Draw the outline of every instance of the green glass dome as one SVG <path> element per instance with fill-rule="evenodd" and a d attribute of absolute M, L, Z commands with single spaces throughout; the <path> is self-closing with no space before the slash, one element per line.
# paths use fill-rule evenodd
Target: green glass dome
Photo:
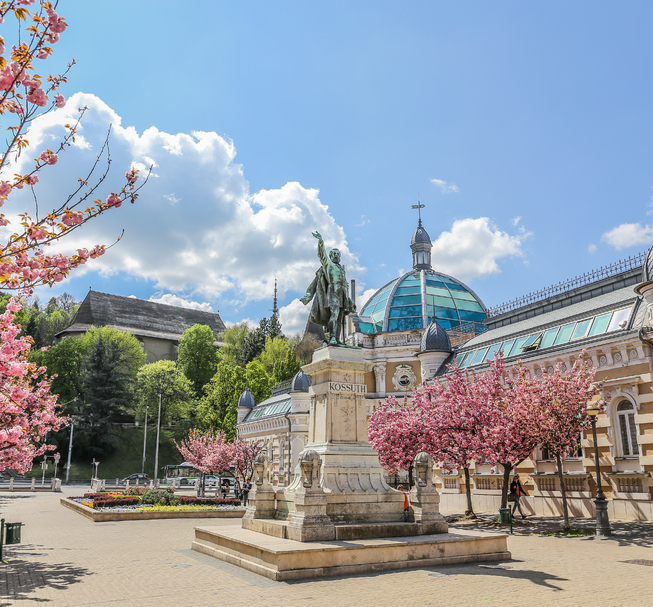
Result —
<path fill-rule="evenodd" d="M 486 308 L 474 291 L 456 279 L 430 269 L 414 269 L 385 285 L 375 293 L 363 307 L 357 319 L 358 330 L 364 333 L 377 333 L 426 328 L 434 319 L 445 329 L 454 329 L 469 323 L 482 323 L 486 317 Z"/>

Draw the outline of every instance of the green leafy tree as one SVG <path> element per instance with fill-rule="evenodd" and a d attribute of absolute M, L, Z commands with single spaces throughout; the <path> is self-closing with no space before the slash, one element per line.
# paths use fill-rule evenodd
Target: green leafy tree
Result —
<path fill-rule="evenodd" d="M 52 382 L 51 391 L 59 395 L 58 403 L 63 406 L 63 414 L 70 414 L 65 405 L 76 399 L 82 392 L 80 373 L 83 358 L 88 349 L 80 337 L 69 337 L 52 347 L 44 351 L 37 350 L 30 353 L 30 359 L 37 364 L 46 367 L 49 376 L 57 375 Z"/>
<path fill-rule="evenodd" d="M 284 358 L 275 362 L 273 373 L 273 379 L 275 383 L 292 379 L 297 374 L 300 369 L 300 362 L 297 356 L 295 349 L 291 347 L 288 350 Z"/>
<path fill-rule="evenodd" d="M 237 369 L 240 369 L 244 375 L 244 370 L 234 363 L 227 360 L 223 360 L 219 362 L 216 373 L 210 381 L 205 387 L 205 395 L 201 400 L 198 409 L 198 421 L 203 428 L 217 430 L 223 429 L 223 424 L 233 397 L 234 389 L 233 382 L 236 376 Z"/>
<path fill-rule="evenodd" d="M 275 365 L 284 360 L 289 350 L 292 350 L 292 344 L 284 337 L 278 336 L 273 338 L 269 337 L 266 340 L 264 349 L 256 360 L 258 360 L 268 374 L 268 375 L 273 376 Z"/>
<path fill-rule="evenodd" d="M 203 428 L 217 430 L 224 430 L 230 440 L 236 436 L 235 426 L 237 421 L 237 406 L 239 398 L 248 386 L 257 404 L 270 396 L 270 378 L 261 365 L 256 362 L 249 363 L 245 369 L 239 366 L 224 360 L 218 364 L 218 370 L 205 389 L 205 394 L 200 403 L 198 410 L 198 420 Z"/>
<path fill-rule="evenodd" d="M 86 348 L 89 348 L 95 343 L 101 339 L 116 344 L 117 351 L 120 351 L 120 362 L 125 371 L 135 378 L 138 371 L 146 362 L 146 355 L 138 340 L 132 334 L 120 331 L 111 327 L 91 327 L 81 338 Z"/>
<path fill-rule="evenodd" d="M 168 424 L 187 419 L 192 415 L 195 397 L 191 383 L 174 361 L 162 360 L 144 365 L 138 372 L 136 379 L 136 394 L 137 410 L 136 417 L 140 420 L 144 419 L 146 406 L 149 406 L 150 419 L 158 413 L 159 393 L 161 397 L 161 424 Z"/>
<path fill-rule="evenodd" d="M 281 331 L 281 326 L 276 315 L 273 315 L 271 319 L 264 318 L 260 320 L 259 325 L 255 330 L 250 332 L 245 339 L 243 346 L 243 357 L 246 363 L 250 362 L 260 356 L 265 349 L 267 340 L 280 337 L 285 339 Z"/>
<path fill-rule="evenodd" d="M 217 349 L 214 345 L 215 339 L 211 328 L 205 325 L 196 324 L 185 331 L 180 339 L 178 349 L 178 365 L 193 386 L 196 396 L 201 397 L 204 387 L 216 373 L 219 360 L 219 354 Z"/>
<path fill-rule="evenodd" d="M 250 332 L 246 323 L 242 323 L 234 325 L 219 336 L 224 345 L 221 350 L 221 358 L 230 363 L 244 366 L 246 363 L 244 352 L 245 343 Z"/>

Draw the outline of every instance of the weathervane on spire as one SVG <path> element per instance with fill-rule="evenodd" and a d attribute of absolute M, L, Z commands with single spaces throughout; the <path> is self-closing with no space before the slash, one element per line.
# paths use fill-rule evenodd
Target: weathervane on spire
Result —
<path fill-rule="evenodd" d="M 421 204 L 418 195 L 418 204 L 416 205 L 412 205 L 412 209 L 417 209 L 418 211 L 419 222 L 418 223 L 418 227 L 422 227 L 421 216 L 421 208 L 425 208 L 425 205 Z"/>

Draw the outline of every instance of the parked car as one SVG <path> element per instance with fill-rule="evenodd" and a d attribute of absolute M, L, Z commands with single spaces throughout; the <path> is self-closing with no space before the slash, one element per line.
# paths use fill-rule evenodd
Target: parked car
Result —
<path fill-rule="evenodd" d="M 149 475 L 141 473 L 137 473 L 129 476 L 121 480 L 122 483 L 126 483 L 128 480 L 130 484 L 145 484 L 149 483 L 150 479 Z"/>

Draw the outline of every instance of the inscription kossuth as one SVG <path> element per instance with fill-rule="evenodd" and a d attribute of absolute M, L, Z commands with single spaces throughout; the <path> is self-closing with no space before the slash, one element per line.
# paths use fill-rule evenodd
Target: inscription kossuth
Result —
<path fill-rule="evenodd" d="M 367 389 L 365 384 L 359 384 L 348 382 L 337 382 L 329 381 L 329 391 L 334 392 L 346 392 L 362 394 L 366 393 Z"/>

